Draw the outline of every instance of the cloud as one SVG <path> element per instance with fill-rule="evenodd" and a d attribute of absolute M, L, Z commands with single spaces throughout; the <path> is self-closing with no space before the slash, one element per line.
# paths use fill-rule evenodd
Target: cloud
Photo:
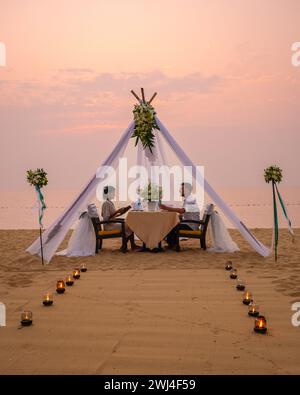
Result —
<path fill-rule="evenodd" d="M 14 113 L 26 118 L 26 122 L 30 122 L 33 132 L 40 133 L 72 133 L 81 134 L 93 133 L 96 128 L 102 130 L 107 129 L 111 130 L 127 123 L 131 116 L 130 111 L 131 104 L 134 100 L 129 91 L 133 89 L 139 92 L 139 87 L 144 86 L 148 100 L 156 90 L 159 94 L 158 99 L 163 106 L 168 107 L 171 101 L 176 101 L 180 102 L 194 100 L 195 96 L 207 94 L 216 90 L 222 83 L 222 78 L 214 75 L 206 77 L 199 72 L 172 78 L 159 70 L 145 73 L 98 73 L 90 69 L 81 69 L 61 69 L 46 80 L 0 80 L 1 93 L 0 105 L 7 114 Z"/>
<path fill-rule="evenodd" d="M 97 73 L 90 69 L 72 69 L 60 69 L 48 82 L 42 81 L 0 81 L 1 87 L 4 92 L 1 101 L 5 100 L 5 104 L 13 103 L 17 103 L 20 95 L 26 94 L 26 104 L 41 102 L 46 104 L 55 103 L 67 104 L 76 102 L 82 105 L 95 105 L 100 102 L 104 103 L 108 101 L 113 104 L 112 100 L 119 97 L 121 99 L 127 98 L 131 89 L 139 89 L 142 85 L 148 93 L 152 95 L 155 90 L 165 96 L 178 94 L 182 95 L 199 94 L 208 93 L 215 90 L 222 82 L 222 77 L 215 75 L 207 77 L 198 72 L 178 77 L 170 77 L 160 71 L 156 71 L 145 73 Z"/>

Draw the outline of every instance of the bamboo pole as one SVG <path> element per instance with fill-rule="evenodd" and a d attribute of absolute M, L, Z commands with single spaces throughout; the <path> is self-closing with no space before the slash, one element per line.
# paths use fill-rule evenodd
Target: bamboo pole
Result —
<path fill-rule="evenodd" d="M 157 94 L 157 92 L 155 92 L 149 101 L 148 104 L 151 104 L 152 100 L 153 101 Z"/>
<path fill-rule="evenodd" d="M 131 92 L 140 103 L 142 102 L 142 101 L 136 93 L 132 90 L 131 91 Z"/>
<path fill-rule="evenodd" d="M 39 229 L 40 233 L 40 237 L 41 253 L 42 265 L 44 265 L 44 261 L 43 250 L 42 235 L 41 225 Z"/>
<path fill-rule="evenodd" d="M 143 103 L 147 103 L 145 101 L 145 97 L 144 90 L 145 89 L 141 88 L 141 91 Z"/>

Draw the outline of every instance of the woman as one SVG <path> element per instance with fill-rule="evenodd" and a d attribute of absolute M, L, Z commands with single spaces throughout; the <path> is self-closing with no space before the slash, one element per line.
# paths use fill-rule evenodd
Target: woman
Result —
<path fill-rule="evenodd" d="M 112 200 L 115 196 L 115 188 L 112 186 L 105 186 L 103 191 L 103 195 L 104 201 L 102 205 L 102 215 L 103 221 L 108 221 L 118 217 L 126 213 L 132 207 L 130 206 L 124 207 L 116 210 L 115 206 Z M 125 231 L 127 243 L 129 239 L 131 246 L 132 251 L 137 248 L 134 241 L 134 234 L 125 222 Z M 111 223 L 107 224 L 104 224 L 104 230 L 108 230 L 119 229 L 121 228 L 121 224 L 117 223 Z"/>

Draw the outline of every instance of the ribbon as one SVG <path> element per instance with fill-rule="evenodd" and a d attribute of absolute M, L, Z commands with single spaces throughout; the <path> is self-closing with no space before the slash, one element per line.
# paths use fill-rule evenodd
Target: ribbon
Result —
<path fill-rule="evenodd" d="M 276 183 L 275 182 L 275 186 L 278 198 L 283 211 L 283 212 L 288 224 L 289 232 L 290 233 L 292 237 L 292 241 L 294 242 L 294 233 L 292 228 L 292 224 L 290 219 L 288 215 L 288 213 L 283 200 L 280 194 Z"/>
<path fill-rule="evenodd" d="M 43 216 L 43 212 L 45 208 L 46 210 L 46 206 L 45 204 L 43 195 L 39 186 L 35 186 L 36 191 L 38 200 L 37 203 L 38 201 L 39 219 L 39 223 L 41 228 L 43 228 L 43 224 L 42 222 Z"/>
<path fill-rule="evenodd" d="M 277 261 L 277 257 L 278 239 L 278 218 L 277 207 L 276 196 L 275 185 L 276 185 L 274 181 L 272 181 L 273 200 L 274 219 L 274 238 L 275 256 L 275 261 Z"/>

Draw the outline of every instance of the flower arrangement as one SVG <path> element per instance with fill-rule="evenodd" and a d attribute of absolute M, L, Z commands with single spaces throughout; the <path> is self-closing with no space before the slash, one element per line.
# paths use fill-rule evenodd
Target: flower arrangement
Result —
<path fill-rule="evenodd" d="M 31 169 L 27 171 L 27 179 L 28 183 L 32 186 L 34 186 L 37 196 L 37 200 L 39 219 L 40 236 L 41 254 L 42 264 L 44 265 L 43 247 L 42 232 L 43 225 L 42 221 L 43 217 L 43 213 L 46 208 L 46 205 L 44 201 L 44 197 L 41 191 L 42 188 L 48 184 L 47 174 L 44 170 L 43 168 L 39 168 L 35 170 L 31 170 Z"/>
<path fill-rule="evenodd" d="M 162 192 L 162 187 L 150 182 L 142 190 L 141 188 L 140 195 L 142 199 L 149 201 L 157 201 L 162 199 L 163 191 Z"/>
<path fill-rule="evenodd" d="M 154 107 L 148 103 L 143 102 L 134 106 L 133 112 L 134 116 L 135 125 L 133 135 L 132 133 L 132 138 L 136 138 L 135 146 L 137 145 L 139 140 L 140 140 L 144 149 L 148 147 L 151 153 L 154 146 L 154 138 L 153 129 L 160 130 L 156 122 L 155 117 L 156 113 Z"/>
<path fill-rule="evenodd" d="M 278 253 L 277 253 L 279 237 L 278 215 L 277 208 L 277 198 L 278 200 L 288 224 L 289 230 L 293 241 L 294 234 L 291 221 L 288 215 L 287 209 L 281 196 L 279 192 L 277 184 L 281 182 L 283 177 L 282 170 L 277 165 L 273 165 L 264 170 L 264 176 L 266 183 L 272 183 L 273 205 L 274 227 L 274 241 L 275 261 L 277 261 Z"/>
<path fill-rule="evenodd" d="M 280 183 L 282 179 L 282 169 L 275 165 L 273 165 L 264 170 L 264 177 L 266 182 L 268 183 L 272 182 L 276 183 Z"/>
<path fill-rule="evenodd" d="M 32 170 L 28 170 L 27 173 L 27 180 L 29 184 L 35 187 L 41 188 L 47 185 L 48 183 L 47 174 L 42 167 L 40 170 L 39 168 L 34 171 Z"/>

